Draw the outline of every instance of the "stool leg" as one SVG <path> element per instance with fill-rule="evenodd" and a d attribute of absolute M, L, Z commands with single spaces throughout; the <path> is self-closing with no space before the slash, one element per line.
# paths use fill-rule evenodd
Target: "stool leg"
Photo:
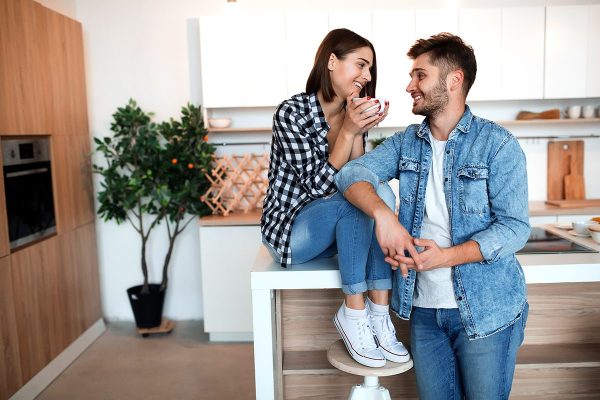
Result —
<path fill-rule="evenodd" d="M 391 400 L 389 392 L 385 387 L 379 385 L 379 381 L 377 376 L 365 376 L 364 381 L 362 385 L 355 385 L 352 389 L 348 398 L 348 400 Z"/>

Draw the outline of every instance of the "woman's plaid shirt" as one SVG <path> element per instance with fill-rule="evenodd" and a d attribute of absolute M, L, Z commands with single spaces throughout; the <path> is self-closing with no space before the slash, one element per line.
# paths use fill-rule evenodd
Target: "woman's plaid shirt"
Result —
<path fill-rule="evenodd" d="M 284 268 L 291 263 L 290 235 L 293 222 L 300 209 L 314 199 L 325 197 L 337 192 L 334 180 L 337 169 L 329 163 L 327 135 L 329 127 L 316 95 L 301 93 L 280 104 L 273 118 L 270 166 L 268 174 L 269 184 L 263 206 L 263 212 L 261 220 L 261 228 L 263 239 L 274 247 L 281 257 L 280 262 Z"/>

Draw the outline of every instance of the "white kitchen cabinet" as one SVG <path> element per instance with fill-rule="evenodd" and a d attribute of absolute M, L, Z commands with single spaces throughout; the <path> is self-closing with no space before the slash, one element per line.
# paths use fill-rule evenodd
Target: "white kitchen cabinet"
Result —
<path fill-rule="evenodd" d="M 476 79 L 469 93 L 469 100 L 494 100 L 502 97 L 502 82 L 501 78 L 502 60 L 502 52 L 498 51 L 502 46 L 502 10 L 498 8 L 483 8 L 481 9 L 461 9 L 459 16 L 459 25 L 458 29 L 459 35 L 464 41 L 473 47 L 477 62 L 477 72 Z"/>
<path fill-rule="evenodd" d="M 500 99 L 508 100 L 525 99 L 540 99 L 544 97 L 544 43 L 545 21 L 545 9 L 541 7 L 521 7 L 517 8 L 502 8 L 502 14 L 501 77 L 502 87 Z"/>
<path fill-rule="evenodd" d="M 252 340 L 252 314 L 250 276 L 250 270 L 261 242 L 260 225 L 238 226 L 206 226 L 200 225 L 200 234 L 201 263 L 202 279 L 202 295 L 204 310 L 204 328 L 212 341 L 229 341 Z"/>
<path fill-rule="evenodd" d="M 598 38 L 588 38 L 588 18 L 589 6 L 553 6 L 546 8 L 546 38 L 545 45 L 546 49 L 545 66 L 545 98 L 580 98 L 586 96 L 588 39 L 597 41 Z"/>
<path fill-rule="evenodd" d="M 365 11 L 351 12 L 341 12 L 329 14 L 329 30 L 341 28 L 346 28 L 370 40 L 372 39 L 372 14 L 370 10 L 363 10 Z"/>
<path fill-rule="evenodd" d="M 412 106 L 412 97 L 405 91 L 410 80 L 409 73 L 413 62 L 406 54 L 416 40 L 415 25 L 415 15 L 414 10 L 403 10 L 401 11 L 382 11 L 373 13 L 373 43 L 376 50 L 378 67 L 376 92 L 378 97 L 382 97 L 390 101 L 389 115 L 379 126 L 386 127 L 400 127 L 419 122 L 423 117 L 416 116 L 411 112 Z"/>
<path fill-rule="evenodd" d="M 588 44 L 587 56 L 586 97 L 600 97 L 600 5 L 588 5 Z"/>
<path fill-rule="evenodd" d="M 428 38 L 433 35 L 443 32 L 458 34 L 458 10 L 452 9 L 424 9 L 420 10 L 416 10 L 415 18 L 416 22 L 416 34 L 417 38 Z"/>
<path fill-rule="evenodd" d="M 287 85 L 286 98 L 305 91 L 306 82 L 313 65 L 317 49 L 329 30 L 327 14 L 286 14 L 285 19 L 286 41 Z"/>
<path fill-rule="evenodd" d="M 204 106 L 209 108 L 251 106 L 255 107 L 276 105 L 284 99 L 286 91 L 286 59 L 280 55 L 285 46 L 284 15 L 267 15 L 233 16 L 204 16 L 200 20 L 201 63 Z"/>

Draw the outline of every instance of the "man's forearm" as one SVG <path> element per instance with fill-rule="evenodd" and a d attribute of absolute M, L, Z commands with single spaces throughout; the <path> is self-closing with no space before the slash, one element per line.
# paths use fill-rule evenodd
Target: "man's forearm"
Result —
<path fill-rule="evenodd" d="M 387 213 L 393 212 L 377 194 L 371 183 L 362 181 L 353 184 L 348 188 L 344 194 L 345 197 L 348 201 L 361 210 L 367 215 L 373 219 L 377 219 L 378 215 L 383 215 Z"/>
<path fill-rule="evenodd" d="M 472 240 L 466 242 L 446 249 L 448 256 L 448 267 L 469 263 L 480 262 L 484 259 L 481 253 L 478 243 Z"/>

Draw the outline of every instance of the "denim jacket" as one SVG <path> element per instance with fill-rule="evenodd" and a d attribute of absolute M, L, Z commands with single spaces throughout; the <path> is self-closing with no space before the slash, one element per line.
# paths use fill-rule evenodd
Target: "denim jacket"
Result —
<path fill-rule="evenodd" d="M 466 332 L 471 339 L 486 337 L 510 325 L 521 315 L 526 303 L 526 284 L 522 269 L 514 254 L 522 248 L 529 237 L 527 176 L 525 156 L 516 138 L 504 128 L 490 121 L 474 116 L 467 105 L 464 114 L 448 138 L 443 164 L 445 196 L 449 214 L 452 246 L 471 240 L 477 241 L 484 261 L 452 266 L 452 276 L 455 296 Z M 432 148 L 429 138 L 430 129 L 426 118 L 421 125 L 411 125 L 403 132 L 398 132 L 364 156 L 350 162 L 336 175 L 336 183 L 342 194 L 355 182 L 366 181 L 377 187 L 377 183 L 395 178 L 399 179 L 399 194 L 400 198 L 399 221 L 413 237 L 420 237 L 425 207 L 425 193 L 432 156 Z M 391 308 L 403 319 L 409 319 L 417 273 L 412 269 L 405 280 L 398 269 L 394 272 Z"/>

